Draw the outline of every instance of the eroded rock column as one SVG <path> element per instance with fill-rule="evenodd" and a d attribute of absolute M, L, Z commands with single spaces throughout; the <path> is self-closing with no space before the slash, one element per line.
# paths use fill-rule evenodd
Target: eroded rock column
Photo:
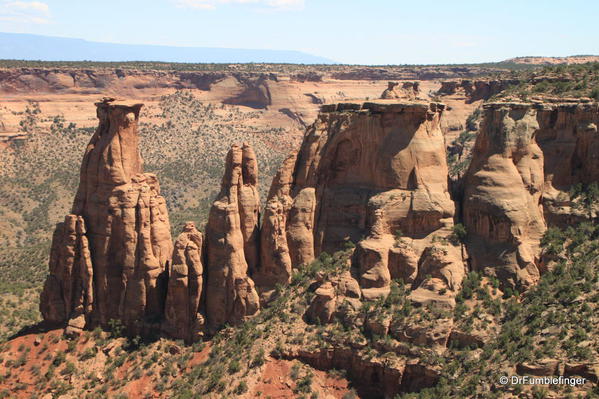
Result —
<path fill-rule="evenodd" d="M 166 202 L 160 194 L 160 186 L 155 175 L 143 172 L 143 163 L 139 150 L 137 126 L 141 104 L 130 105 L 106 99 L 96 104 L 99 126 L 88 144 L 82 163 L 79 188 L 74 202 L 72 215 L 68 216 L 64 224 L 57 227 L 52 251 L 56 260 L 51 262 L 51 274 L 46 285 L 50 287 L 42 295 L 41 308 L 45 319 L 58 322 L 77 319 L 77 327 L 98 325 L 107 326 L 112 319 L 119 320 L 133 333 L 140 333 L 160 320 L 163 312 L 166 284 L 166 273 L 173 251 Z M 82 322 L 77 306 L 72 305 L 73 301 L 86 302 L 72 297 L 77 290 L 70 288 L 88 279 L 86 273 L 92 276 L 91 291 L 87 295 L 86 323 Z M 72 263 L 90 258 L 84 262 L 92 272 L 73 274 Z M 49 303 L 55 303 L 58 296 L 64 300 L 64 314 L 53 310 Z M 60 286 L 60 295 L 55 291 Z"/>
<path fill-rule="evenodd" d="M 248 276 L 248 263 L 245 252 L 245 247 L 254 248 L 255 243 L 245 243 L 241 215 L 251 215 L 254 208 L 254 198 L 252 193 L 252 201 L 242 200 L 244 194 L 239 193 L 247 189 L 247 185 L 255 189 L 253 174 L 243 173 L 244 166 L 251 165 L 253 161 L 248 156 L 254 153 L 234 145 L 229 152 L 226 159 L 225 173 L 222 180 L 221 190 L 210 211 L 206 229 L 207 257 L 206 312 L 208 330 L 212 332 L 227 323 L 236 324 L 251 316 L 255 315 L 259 310 L 259 300 L 255 289 L 253 280 Z"/>
<path fill-rule="evenodd" d="M 189 342 L 195 341 L 201 337 L 204 324 L 204 319 L 200 305 L 200 300 L 202 296 L 204 270 L 202 260 L 203 236 L 196 228 L 194 222 L 187 222 L 182 232 L 176 241 L 172 261 L 172 265 L 169 277 L 168 290 L 165 307 L 165 322 L 162 330 L 171 337 L 183 339 Z"/>

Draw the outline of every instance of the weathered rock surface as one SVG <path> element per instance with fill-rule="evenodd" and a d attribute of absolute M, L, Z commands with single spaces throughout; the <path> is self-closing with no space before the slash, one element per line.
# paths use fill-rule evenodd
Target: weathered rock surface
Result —
<path fill-rule="evenodd" d="M 261 232 L 261 245 L 260 249 L 261 265 L 257 278 L 262 286 L 271 287 L 278 283 L 286 284 L 291 280 L 292 266 L 287 239 L 287 217 L 293 201 L 290 194 L 293 177 L 293 169 L 296 161 L 297 153 L 293 152 L 286 159 L 274 178 L 269 191 Z"/>
<path fill-rule="evenodd" d="M 259 109 L 267 109 L 272 103 L 272 99 L 268 81 L 276 81 L 276 75 L 272 74 L 263 74 L 256 76 L 237 74 L 235 77 L 242 88 L 242 92 L 223 101 L 224 104 L 241 105 Z"/>
<path fill-rule="evenodd" d="M 252 217 L 256 222 L 258 216 L 254 214 L 257 197 L 255 166 L 255 158 L 247 145 L 244 149 L 234 145 L 228 153 L 220 193 L 211 208 L 206 228 L 207 272 L 206 297 L 206 311 L 208 331 L 214 331 L 226 323 L 236 324 L 259 312 L 259 300 L 252 280 L 248 274 L 248 259 L 244 248 L 255 248 L 258 243 L 245 241 L 243 231 L 253 223 L 248 222 Z M 257 236 L 248 236 L 248 239 L 257 239 Z"/>
<path fill-rule="evenodd" d="M 238 323 L 260 312 L 259 290 L 265 300 L 276 285 L 290 283 L 294 268 L 302 268 L 324 252 L 331 253 L 355 245 L 349 270 L 338 276 L 321 276 L 313 288 L 315 294 L 305 317 L 327 323 L 341 314 L 358 310 L 362 301 L 388 295 L 392 280 L 402 280 L 410 290 L 409 297 L 413 303 L 452 309 L 466 271 L 466 256 L 473 268 L 498 277 L 503 284 L 525 290 L 540 278 L 539 242 L 548 224 L 564 224 L 586 215 L 577 210 L 567 193 L 574 184 L 599 181 L 599 105 L 590 103 L 547 104 L 498 103 L 486 105 L 471 164 L 461 183 L 461 213 L 467 232 L 465 249 L 453 237 L 455 203 L 450 199 L 444 137 L 439 126 L 444 104 L 380 100 L 375 102 L 324 105 L 315 123 L 308 128 L 300 150 L 289 155 L 272 181 L 261 226 L 257 159 L 250 145 L 233 146 L 227 156 L 221 191 L 211 207 L 205 237 L 189 222 L 173 247 L 167 210 L 156 175 L 145 173 L 138 147 L 137 125 L 141 104 L 126 105 L 107 99 L 97 104 L 99 125 L 86 150 L 81 167 L 80 185 L 71 212 L 54 232 L 49 275 L 41 296 L 40 310 L 46 321 L 65 325 L 70 333 L 118 319 L 134 334 L 161 327 L 167 335 L 192 341 L 225 325 Z M 414 331 L 402 341 L 425 339 L 428 345 L 445 347 L 451 330 L 436 332 L 429 338 L 411 326 L 394 327 L 393 320 L 365 320 L 376 335 Z M 453 340 L 466 341 L 471 338 L 455 335 Z"/>
<path fill-rule="evenodd" d="M 293 348 L 282 355 L 286 358 L 299 359 L 319 369 L 337 369 L 346 370 L 348 374 L 358 385 L 360 392 L 365 397 L 376 397 L 393 398 L 402 393 L 409 392 L 416 392 L 424 388 L 434 386 L 440 378 L 438 367 L 426 365 L 414 359 L 389 358 L 391 359 L 371 358 L 359 353 L 356 348 L 346 347 L 328 347 L 313 351 L 303 348 Z"/>
<path fill-rule="evenodd" d="M 472 103 L 481 100 L 487 100 L 491 97 L 503 91 L 509 87 L 520 84 L 520 80 L 516 79 L 501 79 L 491 80 L 488 79 L 484 80 L 472 80 L 450 81 L 445 81 L 441 82 L 441 87 L 436 94 L 443 95 L 452 95 L 458 92 L 463 93 L 466 97 L 468 103 Z"/>
<path fill-rule="evenodd" d="M 78 328 L 97 324 L 106 326 L 111 319 L 119 319 L 133 332 L 139 332 L 145 325 L 153 323 L 161 317 L 164 304 L 166 270 L 173 252 L 168 214 L 155 174 L 143 173 L 142 162 L 138 147 L 137 123 L 141 104 L 131 105 L 117 103 L 109 98 L 97 104 L 98 128 L 88 144 L 82 163 L 79 188 L 73 206 L 73 215 L 67 216 L 65 223 L 58 226 L 54 236 L 50 274 L 41 299 L 41 309 L 46 321 L 65 322 Z M 61 287 L 60 293 L 55 292 L 57 285 Z"/>
<path fill-rule="evenodd" d="M 517 364 L 516 368 L 516 372 L 521 375 L 547 376 L 556 375 L 558 374 L 559 361 L 552 359 L 543 359 L 533 363 L 521 363 Z"/>
<path fill-rule="evenodd" d="M 546 104 L 538 106 L 537 117 L 539 128 L 536 137 L 537 142 L 543 153 L 545 182 L 542 195 L 543 211 L 548 224 L 558 225 L 565 228 L 585 212 L 574 208 L 568 194 L 572 186 L 578 184 L 588 184 L 599 181 L 599 104 L 574 104 Z"/>
<path fill-rule="evenodd" d="M 464 180 L 465 189 L 463 207 L 464 222 L 469 234 L 468 248 L 474 268 L 496 276 L 513 287 L 528 288 L 538 280 L 540 275 L 535 263 L 535 256 L 539 250 L 539 241 L 546 227 L 539 203 L 544 183 L 543 164 L 543 154 L 536 142 L 535 135 L 538 125 L 535 111 L 526 105 L 520 106 L 486 106 L 481 128 L 474 149 L 472 162 Z"/>
<path fill-rule="evenodd" d="M 241 166 L 243 183 L 239 185 L 239 207 L 241 227 L 244 245 L 244 252 L 250 275 L 256 271 L 259 261 L 259 230 L 260 208 L 260 202 L 258 190 L 258 169 L 256 156 L 252 147 L 245 143 L 242 145 L 242 164 Z"/>
<path fill-rule="evenodd" d="M 204 270 L 202 260 L 203 236 L 196 228 L 194 222 L 186 222 L 183 232 L 176 239 L 168 285 L 168 292 L 165 305 L 165 322 L 162 330 L 171 337 L 183 339 L 189 342 L 197 340 L 201 335 L 204 323 L 204 319 L 200 306 L 200 300 L 202 296 Z"/>
<path fill-rule="evenodd" d="M 576 215 L 568 193 L 572 185 L 579 183 L 587 184 L 599 180 L 599 139 L 596 132 L 599 121 L 598 105 L 594 104 L 546 104 L 496 103 L 485 105 L 482 124 L 473 152 L 474 156 L 464 179 L 464 197 L 462 207 L 463 218 L 468 232 L 468 246 L 473 268 L 498 277 L 504 284 L 524 291 L 540 279 L 539 243 L 548 223 L 565 225 Z"/>
<path fill-rule="evenodd" d="M 420 303 L 436 302 L 451 306 L 464 274 L 464 265 L 459 248 L 435 242 L 445 240 L 452 233 L 454 205 L 449 196 L 443 136 L 439 127 L 439 121 L 443 108 L 443 104 L 401 103 L 394 101 L 378 101 L 373 103 L 325 105 L 316 122 L 308 130 L 298 154 L 291 154 L 272 184 L 261 233 L 262 253 L 261 275 L 271 276 L 271 280 L 259 278 L 259 286 L 288 281 L 293 269 L 309 262 L 321 253 L 339 251 L 350 241 L 357 243 L 352 264 L 361 293 L 357 296 L 337 292 L 338 281 L 327 281 L 319 288 L 311 314 L 314 318 L 329 319 L 335 312 L 337 297 L 374 298 L 388 294 L 391 279 L 400 278 L 417 290 L 414 300 Z"/>
<path fill-rule="evenodd" d="M 419 82 L 404 82 L 401 86 L 401 88 L 398 88 L 399 84 L 398 82 L 388 82 L 388 88 L 384 90 L 381 96 L 381 99 L 406 99 L 413 100 L 417 98 L 420 92 Z"/>
<path fill-rule="evenodd" d="M 346 271 L 340 275 L 332 278 L 327 278 L 323 276 L 320 286 L 315 290 L 315 297 L 312 301 L 306 313 L 307 319 L 323 323 L 327 323 L 331 322 L 340 310 L 344 313 L 356 311 L 361 307 L 361 294 L 360 287 L 357 281 L 352 277 L 350 272 Z M 339 309 L 343 306 L 345 308 Z"/>
<path fill-rule="evenodd" d="M 88 240 L 85 234 L 85 224 L 82 217 L 70 214 L 66 216 L 65 221 L 57 225 L 53 237 L 50 258 L 49 269 L 50 273 L 45 283 L 40 302 L 40 310 L 45 320 L 52 323 L 63 323 L 67 321 L 71 324 L 75 324 L 82 329 L 81 323 L 85 324 L 87 318 L 91 313 L 94 301 L 93 278 L 93 271 Z"/>

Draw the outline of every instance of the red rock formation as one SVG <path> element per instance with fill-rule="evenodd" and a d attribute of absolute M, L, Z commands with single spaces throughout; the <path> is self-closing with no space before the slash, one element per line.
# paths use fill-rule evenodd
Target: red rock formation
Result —
<path fill-rule="evenodd" d="M 223 101 L 224 104 L 241 105 L 257 109 L 267 109 L 272 103 L 272 99 L 269 85 L 269 81 L 276 82 L 278 78 L 273 74 L 261 74 L 257 76 L 242 74 L 236 74 L 235 77 L 239 84 L 242 91 L 238 94 Z"/>
<path fill-rule="evenodd" d="M 49 268 L 50 274 L 45 283 L 40 302 L 40 310 L 45 321 L 53 323 L 62 323 L 66 321 L 71 328 L 78 329 L 83 329 L 92 311 L 94 301 L 93 278 L 93 271 L 88 240 L 86 236 L 85 225 L 82 216 L 72 215 L 66 215 L 65 221 L 57 225 L 54 233 L 51 250 Z"/>
<path fill-rule="evenodd" d="M 571 186 L 578 183 L 590 183 L 599 180 L 599 139 L 596 134 L 599 115 L 597 104 L 548 104 L 497 103 L 485 105 L 482 125 L 473 152 L 472 163 L 464 178 L 464 201 L 462 206 L 464 221 L 469 234 L 468 248 L 474 268 L 499 277 L 506 285 L 522 290 L 534 285 L 540 276 L 539 263 L 539 242 L 548 222 L 552 224 L 566 224 L 575 214 L 568 193 Z"/>
<path fill-rule="evenodd" d="M 544 213 L 548 223 L 566 227 L 581 211 L 572 208 L 568 193 L 574 184 L 588 184 L 599 181 L 599 136 L 598 132 L 599 120 L 599 104 L 575 104 L 545 104 L 539 107 L 537 114 L 539 129 L 536 135 L 536 140 L 543 153 L 545 182 L 543 189 L 542 199 Z"/>
<path fill-rule="evenodd" d="M 440 88 L 436 93 L 440 95 L 452 95 L 459 91 L 464 93 L 467 98 L 467 103 L 472 103 L 481 100 L 487 100 L 493 96 L 498 94 L 511 86 L 515 86 L 521 83 L 521 81 L 517 79 L 506 79 L 488 80 L 472 80 L 450 81 L 443 81 Z"/>
<path fill-rule="evenodd" d="M 322 252 L 332 252 L 342 249 L 348 240 L 357 243 L 353 266 L 357 272 L 361 293 L 366 299 L 387 294 L 391 278 L 402 278 L 416 289 L 414 299 L 421 302 L 443 299 L 451 306 L 455 292 L 460 288 L 464 267 L 459 249 L 435 241 L 451 235 L 454 207 L 447 190 L 447 167 L 445 161 L 444 140 L 438 123 L 444 106 L 435 104 L 379 102 L 375 103 L 324 106 L 315 124 L 308 129 L 298 155 L 289 158 L 273 182 L 262 230 L 262 271 L 284 277 L 277 282 L 287 282 L 293 268 L 309 262 Z M 418 270 L 420 262 L 427 265 L 426 272 L 433 277 L 426 279 Z M 439 248 L 436 260 L 427 261 L 431 256 L 432 248 Z M 425 294 L 443 292 L 437 299 Z M 434 264 L 441 269 L 430 273 Z M 398 239 L 398 230 L 404 238 Z"/>
<path fill-rule="evenodd" d="M 196 228 L 194 222 L 187 222 L 183 231 L 176 240 L 168 286 L 168 292 L 165 307 L 165 322 L 162 330 L 171 337 L 183 339 L 189 342 L 197 340 L 201 335 L 205 319 L 201 313 L 200 304 L 203 285 L 203 269 L 202 258 L 203 236 Z"/>
<path fill-rule="evenodd" d="M 400 84 L 397 82 L 388 82 L 388 88 L 384 90 L 381 96 L 381 99 L 408 99 L 412 100 L 418 97 L 420 91 L 419 86 L 419 82 L 404 82 L 400 89 L 395 88 Z"/>
<path fill-rule="evenodd" d="M 539 241 L 545 229 L 545 224 L 539 204 L 544 182 L 543 167 L 543 154 L 535 141 L 535 133 L 538 128 L 535 111 L 527 105 L 498 105 L 485 107 L 484 116 L 474 149 L 472 162 L 464 180 L 465 190 L 463 208 L 464 221 L 470 237 L 468 248 L 473 261 L 473 267 L 498 276 L 501 280 L 520 288 L 527 288 L 538 280 L 539 272 L 535 264 L 535 255 L 539 249 Z"/>
<path fill-rule="evenodd" d="M 61 285 L 64 313 L 54 308 L 56 293 L 49 288 L 42 293 L 42 309 L 45 320 L 58 322 L 77 319 L 77 327 L 100 324 L 106 326 L 111 319 L 119 319 L 134 333 L 139 332 L 146 325 L 160 318 L 162 314 L 164 295 L 164 273 L 170 261 L 173 249 L 170 234 L 170 226 L 164 198 L 160 196 L 160 189 L 156 176 L 152 174 L 144 174 L 138 147 L 137 123 L 141 104 L 131 105 L 116 103 L 111 98 L 97 104 L 98 128 L 88 144 L 82 163 L 79 189 L 75 198 L 72 215 L 67 216 L 66 225 L 58 226 L 54 237 L 53 258 L 60 260 L 52 262 L 47 287 Z M 94 301 L 85 309 L 86 320 L 84 324 L 69 292 L 78 292 L 67 288 L 78 284 L 78 280 L 87 281 L 84 273 L 78 275 L 72 273 L 71 258 L 76 262 L 89 257 L 92 262 L 85 267 L 93 271 L 93 290 L 86 295 Z M 77 227 L 73 236 L 75 218 Z M 69 258 L 62 258 L 65 253 L 69 254 Z"/>
<path fill-rule="evenodd" d="M 312 301 L 306 313 L 307 319 L 324 323 L 328 323 L 333 321 L 335 317 L 340 313 L 341 307 L 344 307 L 341 312 L 356 311 L 361 307 L 360 297 L 361 299 L 361 293 L 359 284 L 351 275 L 348 270 L 340 275 L 331 278 L 328 276 L 321 276 L 320 286 L 315 290 L 315 297 Z"/>
<path fill-rule="evenodd" d="M 272 287 L 278 283 L 287 283 L 291 280 L 292 268 L 291 258 L 287 239 L 287 218 L 292 205 L 292 200 L 290 193 L 293 180 L 293 171 L 298 153 L 292 152 L 287 158 L 273 179 L 268 196 L 261 232 L 261 245 L 260 249 L 261 265 L 257 278 L 262 286 Z"/>
<path fill-rule="evenodd" d="M 259 230 L 260 208 L 260 202 L 258 190 L 258 169 L 256 157 L 252 148 L 245 142 L 242 147 L 242 179 L 243 183 L 239 187 L 239 207 L 241 228 L 244 244 L 244 252 L 250 275 L 256 271 L 259 260 Z"/>
<path fill-rule="evenodd" d="M 206 229 L 207 257 L 206 312 L 208 330 L 212 332 L 227 323 L 238 323 L 259 312 L 259 302 L 253 281 L 248 275 L 248 259 L 245 252 L 246 247 L 254 248 L 257 244 L 245 242 L 243 232 L 248 220 L 244 217 L 244 226 L 242 226 L 242 215 L 252 215 L 255 209 L 256 191 L 255 159 L 251 158 L 253 151 L 246 147 L 245 151 L 235 144 L 228 153 L 220 193 L 211 208 Z M 246 201 L 244 191 L 252 193 L 250 201 Z"/>
<path fill-rule="evenodd" d="M 359 352 L 360 344 L 355 343 L 353 347 L 329 347 L 313 349 L 302 347 L 292 348 L 283 353 L 283 357 L 290 359 L 298 359 L 318 369 L 328 370 L 332 369 L 345 370 L 352 379 L 360 388 L 360 392 L 366 397 L 376 397 L 393 398 L 405 392 L 417 392 L 424 388 L 436 385 L 440 377 L 441 371 L 439 366 L 425 364 L 418 359 L 408 359 L 397 357 L 391 357 L 387 359 L 373 359 Z"/>

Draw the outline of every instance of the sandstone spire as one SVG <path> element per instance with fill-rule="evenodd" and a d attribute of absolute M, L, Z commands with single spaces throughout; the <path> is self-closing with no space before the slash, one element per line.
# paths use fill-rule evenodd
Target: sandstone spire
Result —
<path fill-rule="evenodd" d="M 162 329 L 171 337 L 184 339 L 189 342 L 197 340 L 200 336 L 204 321 L 200 307 L 200 300 L 202 295 L 203 281 L 203 269 L 202 258 L 203 236 L 196 228 L 194 222 L 187 222 L 183 231 L 176 240 L 168 286 L 168 293 L 165 306 L 165 322 Z"/>
<path fill-rule="evenodd" d="M 93 280 L 93 271 L 90 254 L 88 240 L 85 234 L 85 225 L 82 216 L 67 215 L 64 222 L 57 225 L 54 233 L 51 250 L 49 268 L 50 273 L 45 283 L 40 303 L 40 309 L 44 320 L 53 323 L 63 323 L 68 320 L 70 328 L 81 329 L 86 325 L 86 317 L 92 312 L 94 299 Z"/>
<path fill-rule="evenodd" d="M 288 283 L 291 277 L 292 266 L 286 232 L 287 217 L 292 204 L 292 199 L 290 195 L 291 186 L 293 181 L 293 169 L 296 161 L 297 153 L 293 151 L 285 160 L 283 164 L 273 179 L 270 190 L 265 210 L 261 232 L 261 266 L 258 277 L 261 285 L 273 287 L 278 283 Z"/>
<path fill-rule="evenodd" d="M 165 275 L 173 250 L 165 200 L 160 194 L 160 188 L 155 174 L 143 173 L 143 162 L 139 153 L 137 125 L 141 104 L 128 105 L 106 99 L 96 104 L 99 124 L 87 147 L 82 163 L 79 188 L 74 203 L 73 212 L 55 232 L 52 256 L 50 275 L 46 284 L 49 288 L 42 293 L 41 307 L 45 320 L 60 322 L 77 319 L 77 327 L 100 324 L 106 326 L 111 319 L 119 319 L 134 333 L 138 333 L 147 325 L 160 319 L 164 305 Z M 87 303 L 71 295 L 84 292 L 89 303 L 84 308 L 85 324 L 75 303 Z M 58 297 L 62 297 L 64 313 L 56 310 Z M 79 276 L 72 271 L 74 262 L 81 264 Z M 93 284 L 85 283 L 82 290 L 69 288 L 92 280 Z M 61 286 L 60 295 L 55 292 L 56 286 Z"/>
<path fill-rule="evenodd" d="M 259 236 L 260 202 L 258 190 L 258 169 L 256 157 L 252 147 L 243 142 L 242 151 L 242 163 L 241 168 L 242 174 L 242 178 L 239 185 L 239 206 L 241 229 L 244 242 L 244 252 L 250 274 L 255 273 L 259 260 Z"/>
<path fill-rule="evenodd" d="M 206 311 L 208 330 L 212 332 L 226 323 L 237 323 L 257 313 L 259 309 L 259 302 L 253 281 L 248 275 L 248 263 L 244 248 L 254 249 L 257 243 L 245 241 L 243 232 L 250 223 L 248 222 L 254 214 L 257 198 L 255 189 L 256 179 L 255 162 L 251 149 L 244 150 L 235 144 L 228 153 L 220 193 L 211 208 L 206 229 L 207 269 L 206 302 Z"/>

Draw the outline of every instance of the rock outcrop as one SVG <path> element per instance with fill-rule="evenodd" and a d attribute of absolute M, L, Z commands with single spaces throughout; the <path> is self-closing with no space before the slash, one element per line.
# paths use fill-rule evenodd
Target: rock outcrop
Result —
<path fill-rule="evenodd" d="M 401 88 L 398 88 L 399 84 L 398 82 L 388 82 L 388 87 L 383 92 L 380 99 L 404 99 L 413 100 L 417 98 L 420 92 L 419 82 L 415 82 L 404 82 L 401 86 Z"/>
<path fill-rule="evenodd" d="M 258 109 L 265 109 L 272 105 L 272 101 L 271 92 L 269 86 L 269 81 L 274 82 L 277 80 L 276 75 L 272 74 L 263 74 L 256 76 L 237 74 L 235 77 L 241 88 L 241 92 L 223 101 L 224 104 L 240 105 Z"/>
<path fill-rule="evenodd" d="M 464 223 L 468 232 L 468 248 L 473 268 L 498 277 L 504 284 L 522 291 L 536 283 L 540 277 L 539 263 L 540 241 L 548 223 L 566 225 L 576 214 L 568 193 L 572 185 L 579 183 L 587 184 L 599 180 L 599 138 L 596 133 L 599 116 L 597 104 L 542 104 L 520 103 L 494 103 L 485 105 L 481 128 L 474 147 L 472 162 L 464 178 L 464 197 L 462 207 Z"/>
<path fill-rule="evenodd" d="M 248 274 L 248 263 L 256 259 L 257 253 L 258 238 L 253 229 L 258 220 L 257 209 L 257 173 L 253 151 L 246 145 L 241 148 L 235 144 L 228 153 L 220 193 L 211 208 L 206 230 L 207 270 L 206 300 L 207 329 L 212 332 L 227 323 L 236 324 L 259 312 L 259 300 L 252 280 Z"/>
<path fill-rule="evenodd" d="M 336 316 L 342 317 L 349 312 L 357 311 L 361 306 L 361 292 L 359 284 L 351 275 L 350 271 L 345 271 L 341 275 L 330 278 L 327 276 L 320 276 L 319 280 L 320 285 L 315 291 L 315 296 L 310 305 L 306 313 L 308 320 L 324 323 L 332 322 Z"/>
<path fill-rule="evenodd" d="M 272 181 L 261 225 L 257 159 L 250 145 L 233 146 L 228 153 L 220 191 L 210 210 L 204 237 L 189 221 L 173 247 L 166 205 L 156 175 L 145 173 L 138 147 L 137 125 L 141 104 L 129 105 L 107 99 L 97 104 L 99 125 L 86 150 L 81 167 L 80 184 L 71 213 L 55 229 L 50 258 L 50 271 L 41 296 L 40 311 L 47 322 L 64 325 L 71 334 L 93 326 L 108 327 L 113 319 L 120 320 L 132 335 L 161 329 L 165 334 L 191 342 L 228 324 L 237 324 L 260 312 L 260 299 L 267 301 L 277 285 L 290 283 L 294 270 L 309 264 L 319 255 L 353 247 L 349 269 L 338 275 L 320 275 L 312 289 L 315 295 L 306 313 L 307 319 L 326 323 L 343 314 L 358 311 L 362 302 L 389 295 L 392 280 L 401 280 L 408 288 L 411 302 L 452 309 L 466 271 L 467 258 L 472 268 L 498 277 L 502 284 L 522 291 L 534 285 L 540 277 L 539 244 L 547 225 L 562 225 L 597 213 L 581 211 L 569 194 L 572 185 L 599 182 L 599 105 L 592 103 L 486 103 L 470 166 L 455 192 L 457 205 L 449 195 L 444 137 L 439 126 L 444 104 L 379 100 L 375 102 L 323 105 L 315 123 L 308 128 L 300 150 L 289 155 Z M 457 241 L 453 228 L 456 205 L 466 227 L 465 248 Z M 389 323 L 367 320 L 365 325 L 379 335 L 400 331 Z M 449 339 L 449 332 L 437 336 L 443 343 Z"/>
<path fill-rule="evenodd" d="M 453 306 L 453 295 L 460 288 L 465 269 L 460 250 L 446 243 L 453 226 L 454 205 L 447 190 L 447 170 L 443 137 L 439 127 L 439 121 L 443 108 L 443 104 L 401 103 L 394 101 L 380 101 L 376 103 L 325 105 L 315 123 L 308 130 L 299 153 L 291 155 L 273 181 L 262 230 L 262 273 L 281 278 L 268 281 L 287 282 L 293 269 L 309 262 L 323 252 L 331 253 L 343 248 L 349 240 L 357 243 L 352 264 L 361 293 L 340 296 L 371 299 L 388 293 L 391 279 L 400 278 L 414 287 L 414 300 L 422 303 L 437 302 Z M 328 319 L 333 312 L 336 294 L 331 294 L 333 286 L 349 286 L 335 281 L 324 281 L 311 312 L 318 318 Z"/>
<path fill-rule="evenodd" d="M 298 359 L 318 369 L 328 370 L 332 369 L 345 370 L 358 387 L 362 397 L 372 397 L 393 398 L 403 393 L 420 391 L 424 388 L 435 386 L 440 378 L 441 371 L 439 366 L 429 365 L 416 359 L 406 359 L 395 357 L 391 357 L 387 359 L 372 358 L 360 352 L 361 346 L 355 342 L 353 346 L 320 348 L 313 350 L 301 347 L 294 347 L 282 353 L 283 357 L 289 359 Z"/>
<path fill-rule="evenodd" d="M 160 329 L 169 336 L 190 342 L 198 339 L 206 330 L 213 332 L 226 323 L 239 323 L 259 311 L 259 300 L 250 275 L 256 270 L 260 259 L 258 173 L 255 153 L 249 145 L 233 146 L 228 156 L 220 194 L 212 206 L 205 239 L 192 222 L 188 222 L 173 247 L 165 199 L 160 194 L 160 186 L 155 175 L 143 172 L 143 164 L 138 147 L 137 125 L 141 104 L 127 105 L 106 99 L 97 104 L 99 127 L 91 139 L 82 162 L 80 183 L 71 214 L 57 226 L 53 240 L 49 274 L 41 299 L 40 309 L 45 321 L 68 326 L 66 331 L 76 333 L 84 328 L 98 326 L 109 327 L 114 319 L 120 321 L 130 334 L 143 334 Z"/>
<path fill-rule="evenodd" d="M 436 93 L 440 95 L 453 95 L 457 93 L 462 93 L 466 98 L 466 103 L 472 103 L 481 100 L 487 100 L 505 90 L 511 86 L 516 86 L 522 82 L 517 79 L 498 79 L 490 80 L 488 79 L 480 80 L 443 81 L 442 80 L 440 89 Z"/>
<path fill-rule="evenodd" d="M 575 103 L 573 104 L 545 104 L 538 107 L 537 118 L 539 129 L 536 135 L 536 140 L 543 153 L 545 182 L 542 197 L 543 211 L 548 224 L 566 227 L 571 223 L 583 216 L 584 211 L 576 208 L 570 200 L 569 193 L 573 185 L 579 184 L 586 185 L 599 181 L 599 105 L 595 103 Z"/>
<path fill-rule="evenodd" d="M 44 319 L 52 323 L 62 323 L 68 321 L 70 329 L 82 330 L 86 323 L 86 316 L 90 315 L 93 309 L 94 300 L 93 277 L 93 270 L 88 240 L 86 235 L 84 219 L 80 216 L 74 215 L 67 215 L 64 222 L 57 224 L 53 237 L 49 265 L 49 275 L 45 283 L 40 303 L 40 310 Z"/>
<path fill-rule="evenodd" d="M 273 179 L 268 195 L 261 232 L 261 245 L 260 249 L 261 265 L 257 278 L 262 286 L 271 287 L 278 283 L 284 284 L 290 282 L 292 271 L 292 265 L 287 236 L 287 219 L 293 201 L 290 195 L 293 178 L 293 171 L 298 153 L 293 152 L 286 158 L 281 167 Z"/>
<path fill-rule="evenodd" d="M 183 232 L 176 239 L 168 285 L 168 293 L 165 305 L 165 322 L 162 330 L 171 337 L 184 339 L 189 342 L 195 341 L 201 337 L 204 325 L 204 319 L 200 305 L 200 300 L 202 296 L 204 270 L 202 260 L 203 236 L 196 228 L 194 222 L 186 222 Z"/>
<path fill-rule="evenodd" d="M 111 318 L 120 320 L 133 332 L 137 332 L 159 320 L 162 314 L 167 270 L 169 266 L 173 249 L 165 200 L 160 194 L 160 187 L 155 175 L 143 172 L 143 162 L 139 153 L 137 125 L 141 104 L 129 105 L 115 102 L 110 98 L 97 104 L 98 128 L 88 144 L 82 163 L 79 188 L 73 206 L 72 214 L 67 216 L 64 224 L 59 224 L 54 235 L 48 281 L 42 294 L 40 307 L 45 320 L 63 323 L 79 328 L 96 325 L 107 326 Z"/>

